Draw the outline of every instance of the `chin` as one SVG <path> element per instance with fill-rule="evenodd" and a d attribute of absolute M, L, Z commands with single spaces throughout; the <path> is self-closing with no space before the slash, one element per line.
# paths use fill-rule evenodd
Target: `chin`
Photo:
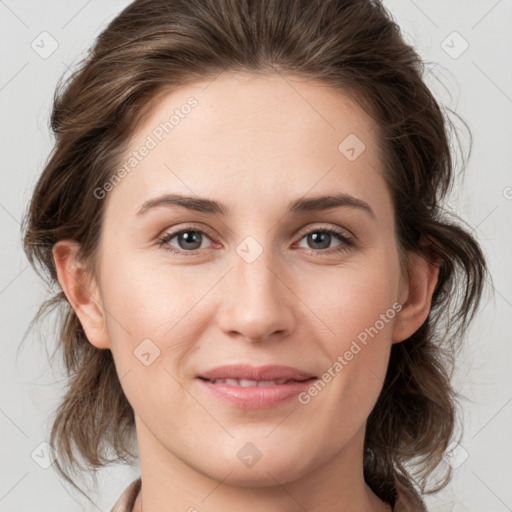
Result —
<path fill-rule="evenodd" d="M 258 464 L 252 468 L 238 467 L 232 467 L 225 472 L 221 474 L 217 471 L 215 475 L 208 475 L 214 479 L 228 485 L 240 487 L 274 487 L 276 483 L 285 484 L 292 482 L 307 474 L 307 470 L 301 471 L 294 467 L 284 467 L 271 462 L 266 464 L 261 459 Z M 283 466 L 292 466 L 292 460 Z M 229 472 L 229 477 L 225 477 Z"/>
<path fill-rule="evenodd" d="M 276 449 L 263 449 L 258 453 L 255 448 L 248 443 L 240 449 L 237 442 L 237 449 L 232 456 L 226 456 L 226 451 L 217 459 L 211 461 L 207 468 L 204 467 L 204 458 L 201 462 L 202 467 L 195 468 L 216 481 L 221 481 L 225 484 L 242 487 L 257 487 L 276 486 L 276 481 L 282 484 L 292 482 L 302 477 L 314 469 L 316 465 L 315 461 L 307 458 L 303 450 L 296 452 L 286 452 Z"/>

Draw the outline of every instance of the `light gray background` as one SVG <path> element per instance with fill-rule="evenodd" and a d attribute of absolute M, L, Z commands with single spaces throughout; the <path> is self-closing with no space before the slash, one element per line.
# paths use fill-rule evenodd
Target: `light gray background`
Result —
<path fill-rule="evenodd" d="M 470 126 L 475 139 L 465 181 L 459 182 L 449 204 L 466 219 L 486 251 L 495 285 L 494 298 L 487 298 L 474 324 L 459 363 L 456 378 L 457 389 L 465 396 L 463 441 L 448 460 L 455 468 L 452 483 L 437 496 L 426 499 L 431 511 L 505 512 L 512 509 L 512 436 L 512 382 L 511 361 L 512 274 L 509 263 L 512 246 L 512 176 L 510 158 L 512 143 L 512 0 L 414 0 L 385 1 L 404 30 L 407 41 L 415 45 L 422 57 L 429 63 L 427 81 L 440 101 L 460 113 Z M 51 148 L 48 124 L 51 102 L 57 79 L 82 56 L 98 34 L 128 1 L 0 0 L 0 32 L 1 178 L 0 215 L 2 242 L 0 288 L 1 335 L 1 365 L 0 447 L 1 451 L 0 508 L 2 512 L 37 510 L 53 512 L 79 510 L 108 511 L 126 485 L 138 476 L 138 469 L 115 466 L 101 471 L 94 507 L 74 491 L 64 488 L 52 467 L 44 469 L 34 461 L 45 462 L 44 442 L 48 439 L 49 417 L 65 387 L 62 373 L 49 369 L 46 350 L 37 332 L 31 331 L 17 361 L 16 352 L 28 325 L 47 292 L 21 251 L 20 222 L 31 192 Z M 51 50 L 52 41 L 43 32 L 47 31 L 59 47 L 44 59 L 30 46 L 38 44 L 40 53 Z"/>

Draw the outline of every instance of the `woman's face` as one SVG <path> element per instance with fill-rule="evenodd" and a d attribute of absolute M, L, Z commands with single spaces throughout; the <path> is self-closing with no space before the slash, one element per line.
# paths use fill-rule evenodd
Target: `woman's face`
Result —
<path fill-rule="evenodd" d="M 383 385 L 391 345 L 396 339 L 397 312 L 404 297 L 391 198 L 384 181 L 377 145 L 377 127 L 374 121 L 344 95 L 325 86 L 287 77 L 230 73 L 213 80 L 182 87 L 163 98 L 135 134 L 118 177 L 94 194 L 106 201 L 99 253 L 98 281 L 107 337 L 124 391 L 135 412 L 140 452 L 158 454 L 158 464 L 177 460 L 213 478 L 254 485 L 292 481 L 345 453 L 361 454 L 365 423 Z M 325 196 L 337 197 L 337 201 L 320 200 Z"/>

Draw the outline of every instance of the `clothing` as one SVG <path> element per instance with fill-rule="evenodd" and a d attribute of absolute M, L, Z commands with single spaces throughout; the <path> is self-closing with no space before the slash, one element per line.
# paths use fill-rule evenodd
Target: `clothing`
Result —
<path fill-rule="evenodd" d="M 392 512 L 427 512 L 424 502 L 420 496 L 408 481 L 405 478 L 395 479 L 398 497 Z M 122 493 L 110 512 L 132 512 L 134 504 L 141 487 L 141 478 L 139 477 L 130 484 Z"/>
<path fill-rule="evenodd" d="M 130 483 L 128 487 L 124 490 L 117 501 L 114 505 L 110 512 L 132 512 L 134 505 L 136 499 L 141 487 L 141 478 L 139 478 Z"/>

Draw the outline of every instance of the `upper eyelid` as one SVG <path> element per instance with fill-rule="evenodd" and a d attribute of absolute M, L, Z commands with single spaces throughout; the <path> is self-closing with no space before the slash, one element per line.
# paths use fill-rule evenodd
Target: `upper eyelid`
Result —
<path fill-rule="evenodd" d="M 307 234 L 316 230 L 320 231 L 323 230 L 329 230 L 333 229 L 333 230 L 342 232 L 347 233 L 348 237 L 355 239 L 356 238 L 351 231 L 344 227 L 326 224 L 327 225 L 314 226 L 310 226 L 300 230 L 298 235 L 303 235 Z"/>
<path fill-rule="evenodd" d="M 325 225 L 307 226 L 299 231 L 298 235 L 302 240 L 302 237 L 316 230 L 320 231 L 332 229 L 343 232 L 339 235 L 344 235 L 346 232 L 346 237 L 352 240 L 357 240 L 357 237 L 349 230 L 347 228 L 330 224 L 323 224 Z M 209 234 L 209 230 L 201 226 L 196 226 L 192 223 L 176 230 L 165 231 L 158 237 L 160 239 L 165 237 L 171 239 L 180 234 L 187 231 L 197 231 L 206 235 L 212 240 L 214 237 Z"/>

